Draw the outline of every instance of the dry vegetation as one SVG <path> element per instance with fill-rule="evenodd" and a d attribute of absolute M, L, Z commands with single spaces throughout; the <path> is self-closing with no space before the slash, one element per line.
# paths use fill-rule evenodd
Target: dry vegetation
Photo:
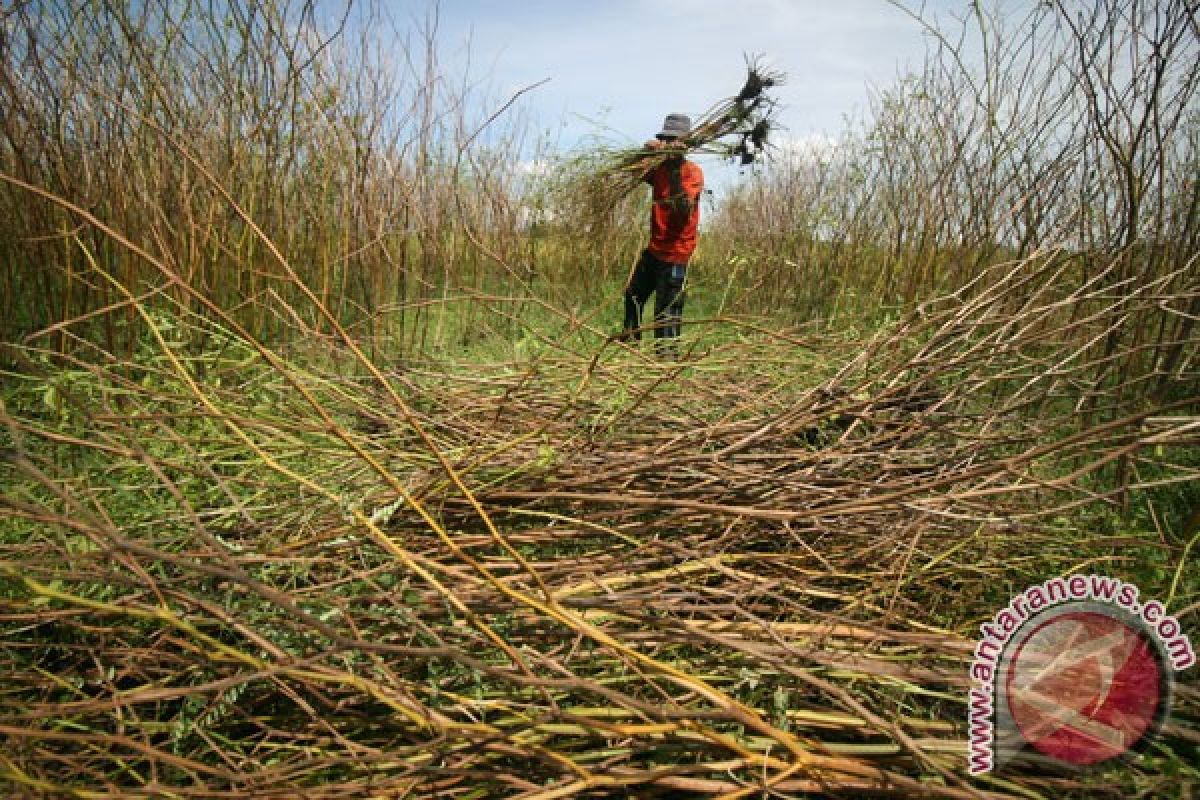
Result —
<path fill-rule="evenodd" d="M 439 70 L 434 19 L 389 62 L 378 48 L 385 20 L 359 8 L 326 30 L 308 4 L 21 4 L 0 14 L 0 242 L 5 374 L 0 421 L 0 790 L 17 797 L 1055 797 L 1189 796 L 1197 784 L 1200 700 L 1192 673 L 1181 674 L 1170 722 L 1151 749 L 1126 763 L 1080 775 L 1029 759 L 993 778 L 968 778 L 965 767 L 966 668 L 980 624 L 1026 585 L 1081 569 L 1121 575 L 1198 631 L 1197 531 L 1183 522 L 1200 502 L 1198 343 L 1196 16 L 1186 4 L 1105 1 L 1085 16 L 1045 3 L 1025 21 L 980 11 L 963 29 L 983 37 L 981 72 L 957 38 L 942 31 L 925 71 L 882 95 L 868 125 L 823 156 L 781 163 L 724 205 L 704 244 L 682 359 L 665 362 L 611 340 L 618 282 L 641 241 L 638 203 L 618 204 L 578 225 L 590 199 L 570 190 L 584 159 L 562 158 L 543 182 L 518 171 L 530 148 L 517 110 L 462 89 Z"/>

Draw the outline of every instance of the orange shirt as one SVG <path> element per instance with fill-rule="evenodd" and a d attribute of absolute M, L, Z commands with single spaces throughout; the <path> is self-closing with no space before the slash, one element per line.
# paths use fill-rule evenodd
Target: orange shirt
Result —
<path fill-rule="evenodd" d="M 651 238 L 648 250 L 655 257 L 669 263 L 686 264 L 695 250 L 699 220 L 699 200 L 703 185 L 703 171 L 695 163 L 685 160 L 675 165 L 665 163 L 646 173 L 644 180 L 652 186 Z M 677 176 L 671 175 L 678 168 Z"/>

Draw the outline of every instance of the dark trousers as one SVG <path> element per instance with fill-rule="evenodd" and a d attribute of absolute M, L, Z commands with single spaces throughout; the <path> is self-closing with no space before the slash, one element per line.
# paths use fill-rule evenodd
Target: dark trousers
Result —
<path fill-rule="evenodd" d="M 648 250 L 643 252 L 636 266 L 632 277 L 625 290 L 625 304 L 624 331 L 636 339 L 641 339 L 642 310 L 651 293 L 655 295 L 654 330 L 656 339 L 673 339 L 680 335 L 684 296 L 683 290 L 686 274 L 686 265 L 665 262 L 652 255 Z"/>

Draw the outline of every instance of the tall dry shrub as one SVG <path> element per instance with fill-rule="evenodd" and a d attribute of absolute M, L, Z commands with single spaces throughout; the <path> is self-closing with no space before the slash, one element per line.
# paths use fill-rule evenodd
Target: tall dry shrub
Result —
<path fill-rule="evenodd" d="M 119 310 L 123 287 L 139 295 L 171 291 L 172 282 L 187 281 L 221 307 L 238 309 L 237 318 L 257 335 L 278 338 L 293 330 L 321 334 L 322 324 L 301 284 L 344 323 L 364 332 L 402 331 L 411 347 L 427 341 L 431 309 L 464 284 L 476 289 L 511 276 L 500 264 L 515 258 L 523 141 L 519 123 L 505 124 L 494 100 L 440 63 L 437 12 L 403 32 L 380 5 L 351 3 L 334 16 L 310 0 L 269 0 L 216 4 L 159 0 L 155 2 L 17 4 L 0 23 L 0 220 L 0 277 L 11 312 L 0 323 L 4 339 L 23 336 L 64 320 L 82 320 L 59 335 L 100 336 L 109 349 L 128 342 L 134 315 Z M 152 271 L 135 247 L 170 265 L 169 276 Z"/>
<path fill-rule="evenodd" d="M 1058 248 L 1098 254 L 1096 272 L 1109 254 L 1124 249 L 1153 276 L 1181 268 L 1196 252 L 1197 90 L 1200 85 L 1200 47 L 1196 41 L 1194 12 L 1186 3 L 1107 0 L 1084 11 L 1065 4 L 1038 4 L 1032 8 L 976 4 L 964 19 L 941 24 L 918 18 L 934 41 L 922 69 L 874 95 L 865 124 L 846 133 L 836 147 L 817 153 L 791 153 L 728 202 L 715 230 L 730 237 L 730 250 L 752 253 L 782 290 L 814 274 L 836 274 L 836 285 L 886 303 L 909 303 L 935 290 L 965 285 L 989 263 Z M 780 305 L 788 298 L 766 292 L 763 304 Z M 855 251 L 849 265 L 843 257 L 845 243 Z M 767 252 L 754 239 L 771 244 Z"/>
<path fill-rule="evenodd" d="M 725 204 L 714 231 L 748 308 L 782 310 L 801 320 L 825 317 L 849 306 L 870 314 L 882 307 L 904 307 L 937 291 L 987 288 L 974 281 L 989 264 L 1040 256 L 1061 261 L 1059 294 L 1098 281 L 1109 295 L 1132 299 L 1157 286 L 1175 299 L 1153 311 L 1131 312 L 1120 324 L 1089 335 L 1079 346 L 1098 349 L 1094 373 L 1075 407 L 1086 418 L 1109 415 L 1149 397 L 1185 396 L 1194 389 L 1186 348 L 1200 310 L 1197 236 L 1200 55 L 1194 10 L 1186 3 L 1107 0 L 1084 9 L 1063 3 L 1037 4 L 1034 8 L 975 4 L 966 18 L 944 25 L 920 19 L 934 42 L 922 69 L 874 96 L 866 124 L 845 134 L 836 146 L 815 152 L 787 153 L 759 179 L 742 188 Z M 1095 310 L 1086 304 L 1067 304 L 1060 313 L 1083 322 Z M 1017 293 L 1011 299 L 1017 312 L 1028 299 Z M 1028 285 L 1029 298 L 1049 287 Z"/>

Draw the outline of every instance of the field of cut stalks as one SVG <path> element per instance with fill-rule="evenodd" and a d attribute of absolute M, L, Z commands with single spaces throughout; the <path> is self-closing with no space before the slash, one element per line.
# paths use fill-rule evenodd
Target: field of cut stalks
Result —
<path fill-rule="evenodd" d="M 0 560 L 5 622 L 2 780 L 25 796 L 354 797 L 895 795 L 933 797 L 1164 796 L 1200 736 L 1200 699 L 1192 682 L 1179 685 L 1171 720 L 1157 748 L 1106 772 L 1074 774 L 1031 763 L 1000 778 L 968 781 L 964 773 L 967 668 L 979 626 L 1023 586 L 1075 571 L 1136 575 L 1144 591 L 1194 619 L 1197 573 L 1156 533 L 1114 528 L 1097 515 L 1108 467 L 1126 464 L 1125 496 L 1198 479 L 1195 420 L 1171 415 L 1192 397 L 1128 418 L 1091 424 L 1073 404 L 1097 367 L 1067 344 L 1103 334 L 1124 314 L 1153 313 L 1165 300 L 1151 287 L 1116 302 L 1093 290 L 1059 296 L 1047 280 L 1064 265 L 1053 260 L 999 266 L 972 299 L 943 298 L 866 340 L 787 330 L 704 337 L 680 361 L 658 362 L 583 327 L 558 332 L 561 345 L 520 361 L 377 366 L 346 341 L 280 355 L 206 319 L 142 308 L 148 332 L 135 359 L 72 359 L 30 348 L 18 352 L 27 368 L 6 400 L 5 524 Z M 1014 308 L 1012 287 L 1029 282 L 1044 287 Z"/>
<path fill-rule="evenodd" d="M 982 80 L 940 29 L 924 70 L 880 96 L 868 122 L 827 154 L 779 158 L 705 214 L 677 358 L 616 340 L 622 280 L 642 244 L 645 201 L 626 193 L 630 151 L 547 154 L 544 181 L 520 171 L 531 147 L 507 100 L 474 95 L 439 71 L 436 25 L 398 32 L 405 59 L 380 57 L 383 10 L 356 6 L 330 28 L 305 0 L 234 3 L 17 3 L 0 17 L 0 797 L 26 798 L 819 798 L 1191 798 L 1200 794 L 1200 689 L 1195 668 L 1178 674 L 1164 728 L 1140 753 L 1081 772 L 1028 753 L 992 775 L 967 774 L 968 668 L 983 624 L 1027 586 L 1074 573 L 1112 574 L 1159 600 L 1195 642 L 1200 635 L 1200 214 L 1195 13 L 1186 3 L 1106 0 L 1084 16 L 1051 2 L 1018 19 L 978 3 L 962 34 L 984 37 Z"/>

